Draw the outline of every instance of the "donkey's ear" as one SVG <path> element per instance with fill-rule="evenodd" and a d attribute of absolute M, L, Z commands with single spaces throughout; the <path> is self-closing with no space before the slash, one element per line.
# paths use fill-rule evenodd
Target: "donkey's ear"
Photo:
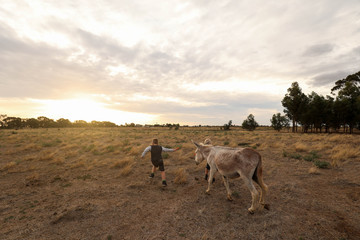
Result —
<path fill-rule="evenodd" d="M 194 145 L 198 148 L 202 147 L 200 146 L 202 145 L 200 145 L 192 140 L 191 140 Z"/>

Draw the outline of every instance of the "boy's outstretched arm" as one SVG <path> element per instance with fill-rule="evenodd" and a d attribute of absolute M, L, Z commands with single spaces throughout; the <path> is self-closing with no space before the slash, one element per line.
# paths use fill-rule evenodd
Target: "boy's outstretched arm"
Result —
<path fill-rule="evenodd" d="M 178 147 L 174 149 L 173 149 L 162 147 L 162 150 L 165 152 L 173 152 L 178 150 L 180 148 Z"/>
<path fill-rule="evenodd" d="M 142 154 L 141 157 L 142 159 L 145 155 L 145 154 L 151 150 L 151 146 L 149 146 L 146 148 L 145 149 Z"/>

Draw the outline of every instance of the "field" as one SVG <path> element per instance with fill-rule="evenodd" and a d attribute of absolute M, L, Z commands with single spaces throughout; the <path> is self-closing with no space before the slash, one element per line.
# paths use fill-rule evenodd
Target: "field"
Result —
<path fill-rule="evenodd" d="M 177 130 L 165 128 L 98 128 L 0 130 L 0 239 L 203 239 L 360 239 L 360 135 L 332 134 L 297 134 L 264 130 L 249 132 L 236 128 L 229 131 L 221 131 L 215 128 L 181 128 Z M 194 161 L 194 146 L 190 139 L 201 142 L 210 137 L 214 145 L 237 147 L 253 147 L 263 156 L 264 180 L 270 189 L 266 201 L 271 207 L 250 215 L 247 210 L 250 206 L 251 195 L 240 179 L 231 180 L 234 202 L 227 201 L 225 188 L 218 173 L 210 195 L 205 194 L 207 183 L 204 179 L 205 162 L 197 166 Z M 160 173 L 156 172 L 154 180 L 148 178 L 151 168 L 150 153 L 142 159 L 140 155 L 154 137 L 158 138 L 160 145 L 173 148 L 180 147 L 180 151 L 163 154 L 168 183 L 166 188 L 161 187 Z"/>

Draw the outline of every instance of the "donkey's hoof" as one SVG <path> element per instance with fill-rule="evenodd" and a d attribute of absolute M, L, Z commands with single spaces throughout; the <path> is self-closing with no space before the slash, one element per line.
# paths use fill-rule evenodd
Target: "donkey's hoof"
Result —
<path fill-rule="evenodd" d="M 248 209 L 249 214 L 254 214 L 255 211 L 251 208 Z"/>
<path fill-rule="evenodd" d="M 232 199 L 231 195 L 227 195 L 227 199 L 230 201 L 233 201 L 233 197 Z"/>
<path fill-rule="evenodd" d="M 210 190 L 206 190 L 206 192 L 204 192 L 208 195 L 210 195 Z"/>

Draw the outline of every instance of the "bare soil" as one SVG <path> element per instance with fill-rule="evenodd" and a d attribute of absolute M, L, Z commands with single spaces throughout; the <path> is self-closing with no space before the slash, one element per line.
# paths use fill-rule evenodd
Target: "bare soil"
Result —
<path fill-rule="evenodd" d="M 284 149 L 291 150 L 289 146 L 295 141 L 293 137 L 285 137 L 287 133 L 282 133 L 280 141 L 284 142 L 284 147 L 257 149 L 263 158 L 264 172 L 264 180 L 270 189 L 265 201 L 271 206 L 269 210 L 264 209 L 252 215 L 246 210 L 250 207 L 251 194 L 240 179 L 231 180 L 234 202 L 227 201 L 225 188 L 218 173 L 210 195 L 205 194 L 207 183 L 204 179 L 205 162 L 196 166 L 193 158 L 195 147 L 192 148 L 190 140 L 203 141 L 207 136 L 222 146 L 225 140 L 236 146 L 248 135 L 235 130 L 225 137 L 221 131 L 183 130 L 147 130 L 138 135 L 140 130 L 98 130 L 96 134 L 84 134 L 94 130 L 78 129 L 62 130 L 20 130 L 16 132 L 8 130 L 0 130 L 0 239 L 264 239 L 360 239 L 360 162 L 358 158 L 344 162 L 339 166 L 309 171 L 315 167 L 312 162 L 286 157 L 282 154 Z M 160 135 L 160 143 L 171 147 L 181 145 L 182 149 L 176 153 L 172 153 L 164 160 L 168 184 L 166 188 L 161 186 L 160 172 L 156 173 L 153 179 L 148 178 L 151 168 L 150 156 L 140 159 L 141 152 L 150 142 L 151 138 Z M 113 164 L 118 160 L 131 156 L 131 172 L 120 174 L 122 169 Z M 270 142 L 280 138 L 273 132 L 259 133 L 260 138 L 249 138 L 250 143 L 259 146 L 264 143 L 261 136 L 272 135 Z M 176 171 L 179 167 L 185 170 L 186 181 L 180 182 L 175 181 Z M 133 146 L 134 152 L 125 149 L 127 145 Z M 322 160 L 327 161 L 329 156 L 323 153 Z M 313 142 L 306 142 L 310 147 Z M 121 131 L 127 134 L 120 135 Z"/>

